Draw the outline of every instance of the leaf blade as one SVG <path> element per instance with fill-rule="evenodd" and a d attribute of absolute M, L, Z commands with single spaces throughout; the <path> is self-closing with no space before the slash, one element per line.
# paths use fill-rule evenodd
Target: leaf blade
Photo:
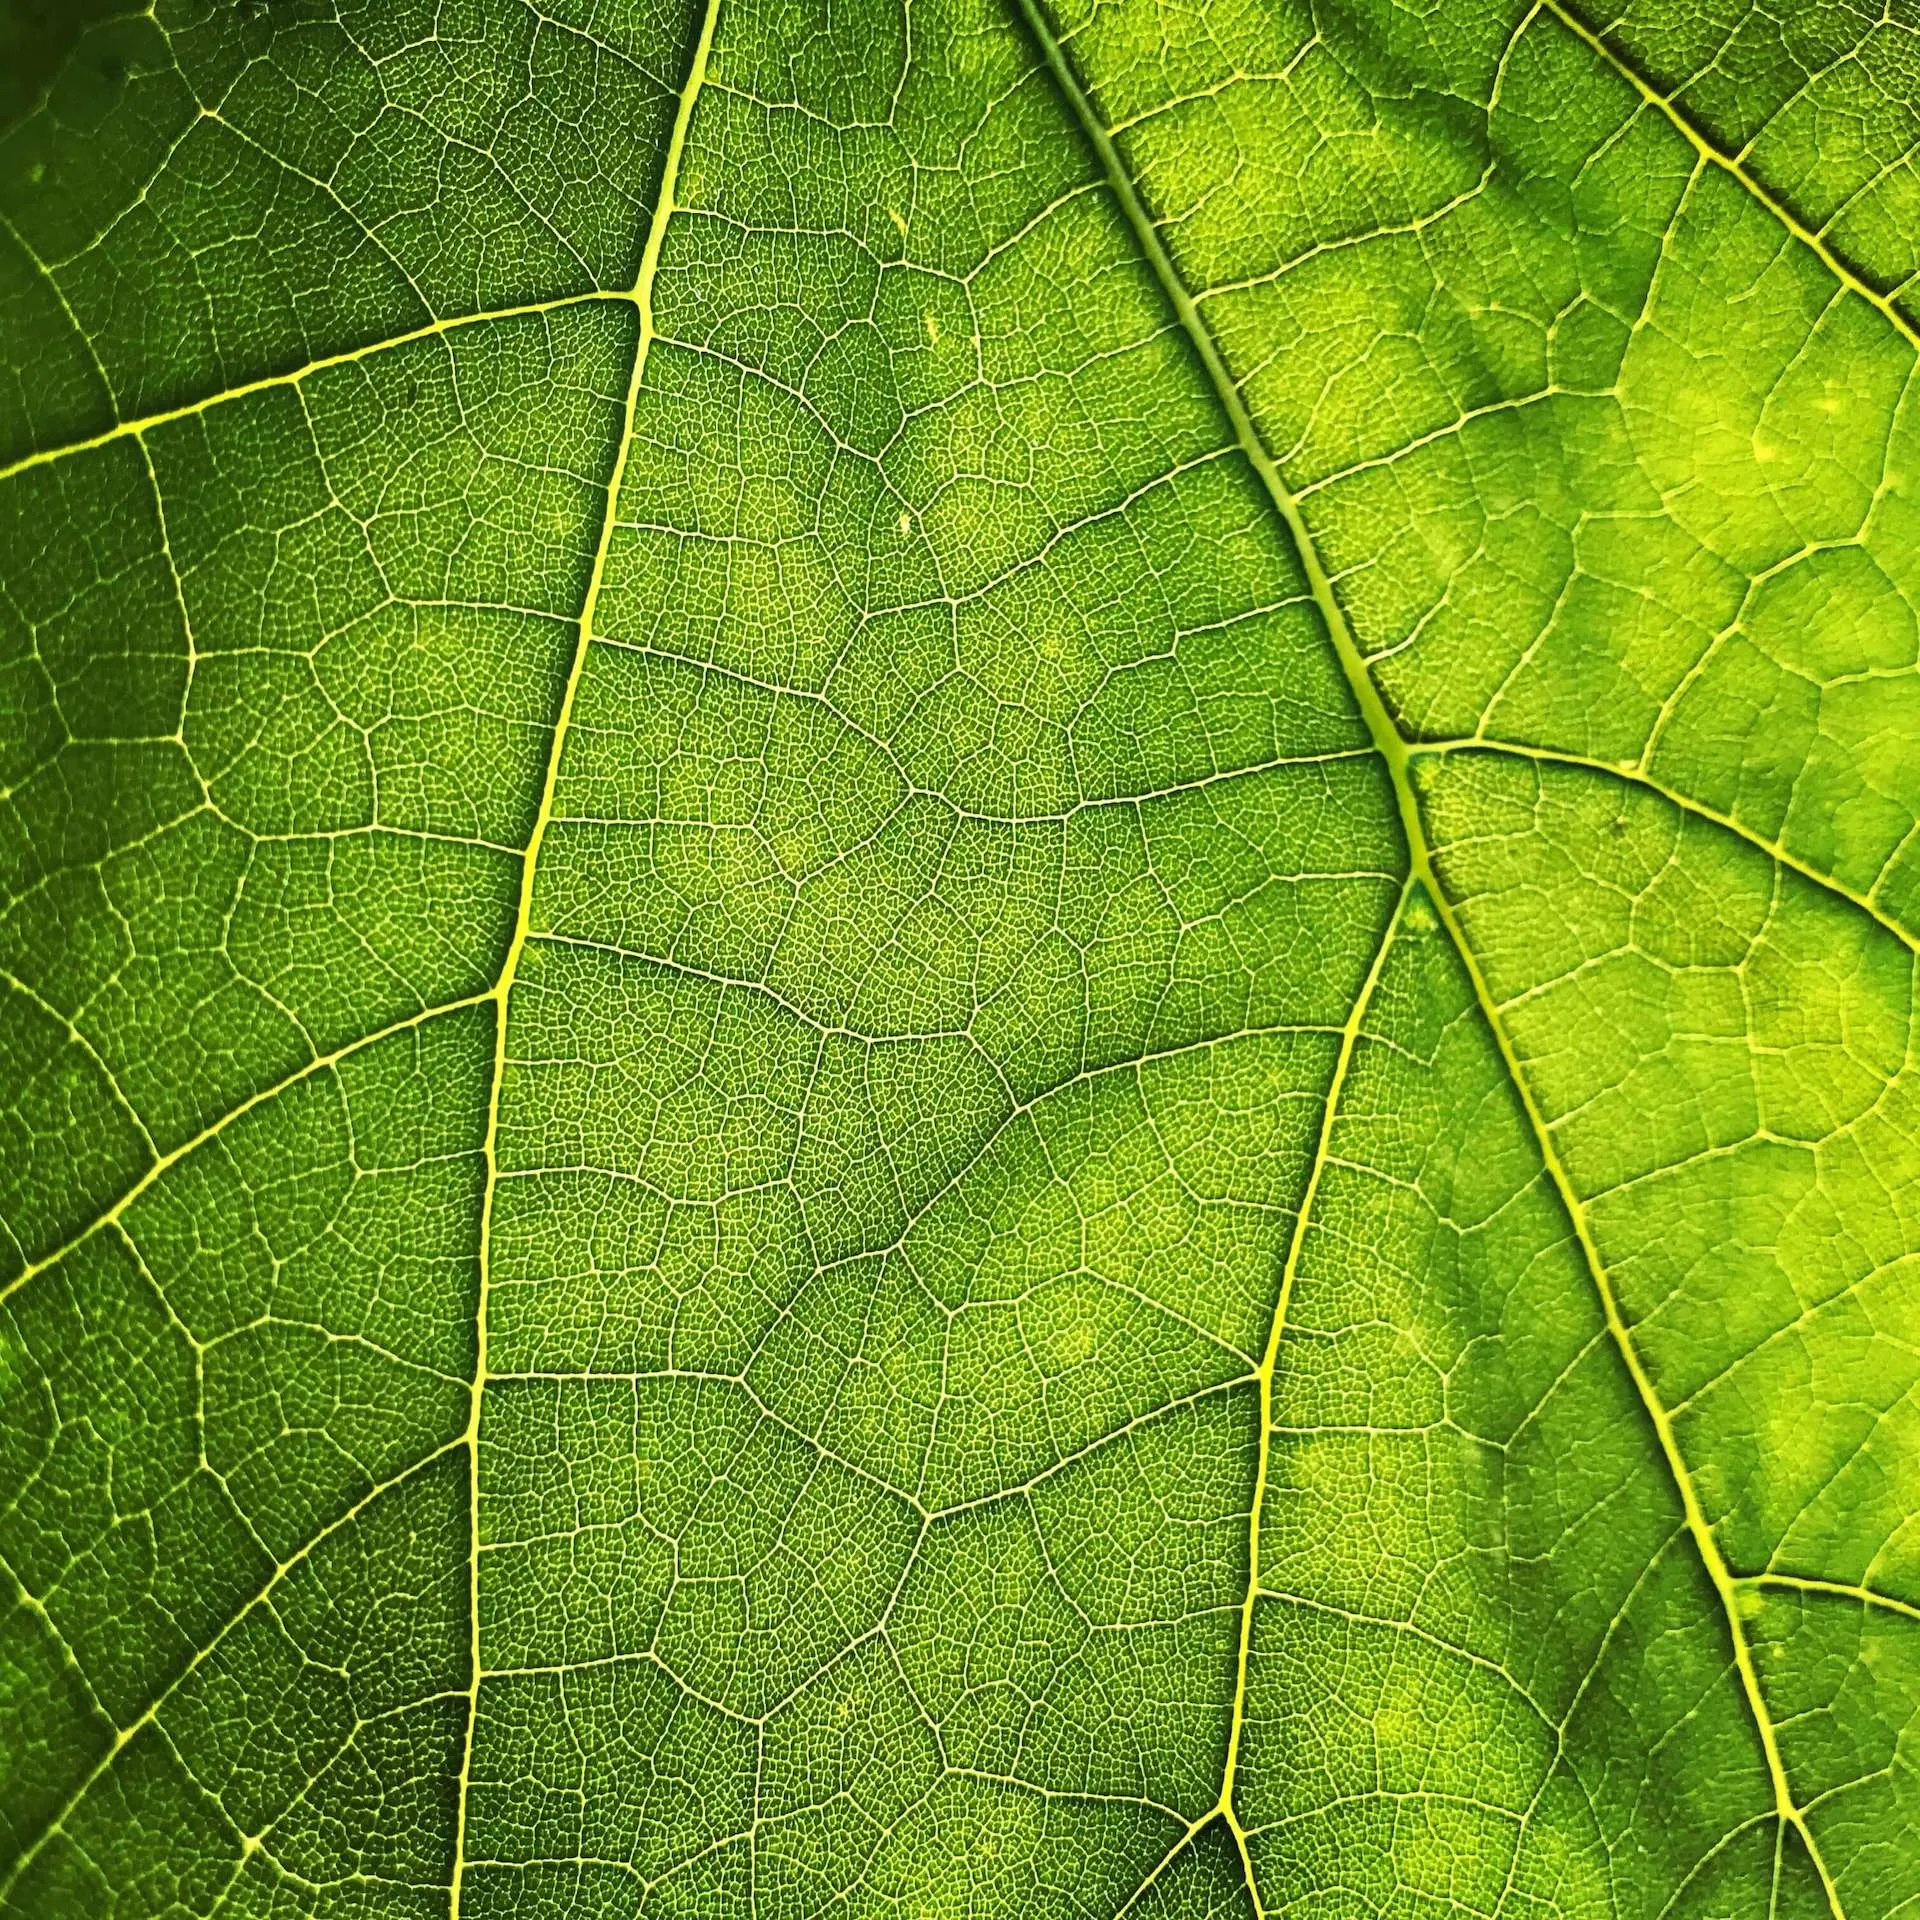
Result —
<path fill-rule="evenodd" d="M 1895 114 L 1853 216 L 1788 164 L 1810 121 L 1762 89 L 1752 155 L 1708 160 L 1687 116 L 1712 89 L 1619 75 L 1649 29 L 1514 15 L 1305 19 L 1285 56 L 1223 3 L 1189 28 L 1124 6 L 1042 30 L 1040 64 L 1000 10 L 826 23 L 543 18 L 477 5 L 436 32 L 223 22 L 126 82 L 148 104 L 229 88 L 151 196 L 180 221 L 207 155 L 231 155 L 236 258 L 334 194 L 300 270 L 219 280 L 172 360 L 103 333 L 93 401 L 66 339 L 108 260 L 175 314 L 144 210 L 18 294 L 28 369 L 5 549 L 24 635 L 12 946 L 25 1068 L 0 1395 L 10 1749 L 65 1755 L 18 1819 L 12 1909 L 1003 1911 L 1451 1910 L 1893 1912 L 1906 1896 L 1904 1477 L 1912 791 L 1896 742 L 1913 676 L 1899 278 L 1848 239 L 1899 196 Z M 407 113 L 344 140 L 301 88 L 327 73 L 350 108 L 376 42 Z M 586 192 L 527 198 L 593 147 L 594 104 L 632 98 L 641 133 Z M 133 111 L 33 219 L 67 219 L 148 125 Z M 418 283 L 426 318 L 364 304 L 374 257 Z M 263 165 L 291 183 L 255 233 L 240 231 Z M 350 232 L 384 153 L 394 218 Z M 1853 84 L 1783 52 L 1823 104 Z M 44 118 L 18 155 L 83 151 Z"/>

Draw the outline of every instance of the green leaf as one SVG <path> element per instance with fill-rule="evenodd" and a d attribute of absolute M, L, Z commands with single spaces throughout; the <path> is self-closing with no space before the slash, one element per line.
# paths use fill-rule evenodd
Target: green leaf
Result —
<path fill-rule="evenodd" d="M 0 195 L 0 1912 L 44 1916 L 973 1916 L 1882 1920 L 1920 1910 L 1920 255 L 1920 48 L 1910 10 L 1383 0 L 940 0 L 932 7 L 627 0 L 162 0 L 149 12 L 11 10 Z"/>

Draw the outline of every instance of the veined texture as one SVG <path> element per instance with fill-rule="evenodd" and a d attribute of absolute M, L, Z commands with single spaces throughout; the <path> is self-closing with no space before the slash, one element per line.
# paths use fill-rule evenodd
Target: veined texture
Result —
<path fill-rule="evenodd" d="M 1920 1912 L 1920 409 L 1920 18 L 1843 0 L 1800 18 L 1748 4 L 1151 0 L 162 0 L 142 13 L 0 18 L 0 926 L 0 1909 L 12 1920 L 304 1916 L 1455 1920 L 1887 1920 Z"/>

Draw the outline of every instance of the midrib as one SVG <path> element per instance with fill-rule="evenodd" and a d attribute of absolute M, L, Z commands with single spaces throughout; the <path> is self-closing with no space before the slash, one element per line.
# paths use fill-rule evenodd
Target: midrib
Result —
<path fill-rule="evenodd" d="M 1014 0 L 1075 118 L 1098 156 L 1130 229 L 1196 351 L 1235 439 L 1286 526 L 1344 674 L 1392 783 L 1415 878 L 1424 887 L 1459 956 L 1558 1197 L 1570 1220 L 1609 1332 L 1655 1432 L 1701 1563 L 1719 1599 L 1743 1692 L 1763 1750 L 1779 1820 L 1797 1830 L 1823 1887 L 1833 1920 L 1847 1920 L 1832 1879 L 1788 1781 L 1737 1601 L 1734 1581 L 1711 1530 L 1664 1406 L 1634 1344 L 1579 1195 L 1574 1188 L 1452 900 L 1439 881 L 1411 777 L 1411 761 L 1420 748 L 1400 734 L 1370 673 L 1301 510 L 1238 391 L 1217 343 L 1165 246 L 1125 163 L 1036 0 Z M 1741 169 L 1705 146 L 1699 135 L 1598 40 L 1550 0 L 1541 0 L 1547 11 L 1620 70 L 1708 156 L 1741 179 L 1856 290 L 1873 297 L 1818 241 L 1754 188 Z M 1256 1909 L 1260 1904 L 1237 1815 L 1225 1804 L 1232 1792 L 1247 1674 L 1248 1636 L 1243 1629 L 1221 1809 L 1236 1837 Z M 1249 1612 L 1259 1560 L 1260 1510 L 1257 1497 L 1249 1519 Z"/>
<path fill-rule="evenodd" d="M 475 1363 L 464 1443 L 468 1457 L 469 1497 L 468 1601 L 470 1630 L 468 1706 L 459 1777 L 454 1856 L 450 1888 L 450 1920 L 460 1920 L 468 1842 L 471 1772 L 481 1676 L 479 1567 L 480 1533 L 478 1441 L 486 1382 L 492 1215 L 498 1186 L 498 1134 L 507 1045 L 509 999 L 529 936 L 539 857 L 552 816 L 560 766 L 584 666 L 590 650 L 649 351 L 655 337 L 653 292 L 666 232 L 674 209 L 678 175 L 697 98 L 706 76 L 721 0 L 707 0 L 664 157 L 657 196 L 631 298 L 638 318 L 635 345 L 601 517 L 564 689 L 550 740 L 537 811 L 525 848 L 515 923 L 494 988 L 494 1054 L 483 1145 L 484 1176 L 475 1318 Z"/>

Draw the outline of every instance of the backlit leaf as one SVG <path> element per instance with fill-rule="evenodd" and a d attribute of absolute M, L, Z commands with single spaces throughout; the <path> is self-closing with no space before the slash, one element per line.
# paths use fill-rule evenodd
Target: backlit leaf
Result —
<path fill-rule="evenodd" d="M 1891 1920 L 1920 1910 L 1920 28 L 1909 6 L 1354 0 L 703 0 L 168 0 L 0 17 L 0 1225 L 0 1909 L 14 1920 L 306 1916 L 1447 1920 Z"/>

